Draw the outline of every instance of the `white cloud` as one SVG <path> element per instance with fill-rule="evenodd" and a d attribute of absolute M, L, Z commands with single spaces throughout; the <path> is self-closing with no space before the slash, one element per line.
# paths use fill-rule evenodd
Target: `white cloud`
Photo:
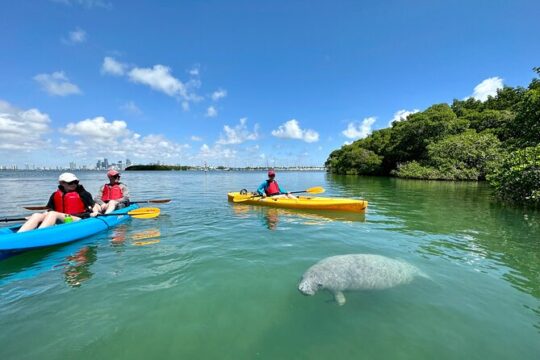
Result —
<path fill-rule="evenodd" d="M 188 73 L 192 76 L 199 76 L 200 70 L 199 71 L 200 66 L 198 65 L 194 65 L 193 68 L 188 71 Z"/>
<path fill-rule="evenodd" d="M 32 150 L 45 147 L 48 141 L 43 140 L 42 136 L 51 130 L 49 126 L 51 121 L 48 115 L 34 108 L 26 110 L 17 109 L 6 101 L 0 100 L 0 150 Z"/>
<path fill-rule="evenodd" d="M 132 101 L 128 101 L 120 107 L 124 112 L 135 115 L 140 115 L 143 113 L 142 112 L 138 106 Z"/>
<path fill-rule="evenodd" d="M 218 111 L 217 110 L 214 106 L 211 106 L 207 108 L 206 117 L 216 117 L 218 115 Z"/>
<path fill-rule="evenodd" d="M 220 89 L 214 92 L 213 92 L 211 96 L 212 100 L 217 101 L 222 98 L 223 98 L 227 96 L 227 91 L 223 89 Z"/>
<path fill-rule="evenodd" d="M 150 86 L 154 90 L 162 92 L 173 97 L 178 96 L 187 97 L 185 86 L 182 82 L 171 75 L 171 69 L 166 66 L 158 64 L 153 66 L 152 68 L 140 68 L 136 67 L 130 70 L 128 74 L 130 80 L 136 83 L 139 83 Z"/>
<path fill-rule="evenodd" d="M 372 131 L 371 127 L 376 120 L 376 117 L 368 117 L 363 119 L 362 123 L 350 122 L 346 130 L 342 131 L 342 134 L 346 137 L 350 139 L 355 139 L 364 138 L 368 136 Z"/>
<path fill-rule="evenodd" d="M 76 28 L 74 31 L 70 31 L 68 37 L 68 39 L 63 39 L 64 43 L 73 45 L 85 42 L 87 34 L 84 30 L 80 28 Z"/>
<path fill-rule="evenodd" d="M 200 148 L 200 151 L 197 157 L 205 159 L 220 159 L 218 160 L 227 159 L 231 159 L 236 157 L 237 150 L 226 147 L 221 144 L 216 144 L 210 148 L 207 144 L 203 144 Z"/>
<path fill-rule="evenodd" d="M 295 119 L 291 119 L 278 127 L 278 129 L 271 132 L 272 135 L 279 138 L 294 139 L 302 140 L 308 143 L 317 142 L 319 139 L 319 134 L 315 130 L 309 129 L 301 129 L 299 122 Z"/>
<path fill-rule="evenodd" d="M 105 57 L 101 69 L 102 73 L 120 76 L 125 75 L 132 82 L 148 86 L 154 90 L 158 91 L 182 101 L 182 107 L 184 111 L 189 111 L 189 102 L 198 102 L 205 99 L 193 92 L 193 89 L 197 89 L 201 87 L 201 81 L 195 78 L 191 78 L 185 83 L 173 76 L 170 68 L 164 65 L 158 64 L 148 68 L 144 68 L 121 63 L 110 57 Z M 192 69 L 189 74 L 194 74 Z"/>
<path fill-rule="evenodd" d="M 221 134 L 220 138 L 217 142 L 217 144 L 225 145 L 238 144 L 242 143 L 249 140 L 258 140 L 258 124 L 255 124 L 253 132 L 249 131 L 246 126 L 247 118 L 240 119 L 240 123 L 233 128 L 227 125 L 224 126 L 224 130 L 225 134 Z"/>
<path fill-rule="evenodd" d="M 71 123 L 61 130 L 64 134 L 75 138 L 69 146 L 63 141 L 62 148 L 69 149 L 71 155 L 79 156 L 83 159 L 89 157 L 114 155 L 134 159 L 143 159 L 156 161 L 166 159 L 178 159 L 185 149 L 189 149 L 189 145 L 176 143 L 159 134 L 151 134 L 143 136 L 128 129 L 127 123 L 122 120 L 108 121 L 103 117 L 96 117 L 92 119 L 86 119 L 75 123 Z"/>
<path fill-rule="evenodd" d="M 101 72 L 105 74 L 109 74 L 119 76 L 124 75 L 125 71 L 126 71 L 127 65 L 119 62 L 114 59 L 115 58 L 109 57 L 105 57 L 102 65 Z"/>
<path fill-rule="evenodd" d="M 393 122 L 397 122 L 406 120 L 408 116 L 412 114 L 417 113 L 421 110 L 417 109 L 413 109 L 412 111 L 404 110 L 406 109 L 402 109 L 395 112 L 393 117 L 390 121 L 388 125 L 391 126 Z"/>
<path fill-rule="evenodd" d="M 76 123 L 69 123 L 64 129 L 60 130 L 66 134 L 79 136 L 90 139 L 98 143 L 104 143 L 118 138 L 118 137 L 130 135 L 126 122 L 121 120 L 116 120 L 108 123 L 105 118 L 100 116 L 92 119 L 86 119 Z"/>
<path fill-rule="evenodd" d="M 193 135 L 192 137 L 191 135 L 191 140 L 194 141 L 202 141 L 203 139 L 201 137 Z"/>
<path fill-rule="evenodd" d="M 483 101 L 487 100 L 488 96 L 495 96 L 497 92 L 497 89 L 502 89 L 504 85 L 503 84 L 503 79 L 497 77 L 493 77 L 484 80 L 474 88 L 474 93 L 470 96 L 478 100 Z"/>
<path fill-rule="evenodd" d="M 50 74 L 39 74 L 34 77 L 34 80 L 39 83 L 44 91 L 51 95 L 56 96 L 65 96 L 73 94 L 80 94 L 81 92 L 77 85 L 70 83 L 66 75 L 61 71 Z"/>
<path fill-rule="evenodd" d="M 81 43 L 86 41 L 86 37 L 87 35 L 85 31 L 83 29 L 77 28 L 77 29 L 71 32 L 70 31 L 69 38 L 73 43 Z"/>

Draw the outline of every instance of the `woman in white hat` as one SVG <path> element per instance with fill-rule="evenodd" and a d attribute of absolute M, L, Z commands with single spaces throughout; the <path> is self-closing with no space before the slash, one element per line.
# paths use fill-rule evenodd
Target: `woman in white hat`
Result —
<path fill-rule="evenodd" d="M 83 186 L 79 184 L 79 180 L 73 173 L 64 173 L 59 176 L 59 184 L 58 189 L 51 195 L 47 205 L 48 211 L 41 213 L 34 213 L 24 225 L 20 228 L 18 232 L 22 232 L 32 230 L 38 227 L 43 228 L 49 227 L 58 223 L 63 223 L 67 217 L 72 219 L 72 221 L 78 221 L 82 218 L 97 214 L 94 212 L 90 214 L 95 204 L 90 193 L 85 190 Z"/>

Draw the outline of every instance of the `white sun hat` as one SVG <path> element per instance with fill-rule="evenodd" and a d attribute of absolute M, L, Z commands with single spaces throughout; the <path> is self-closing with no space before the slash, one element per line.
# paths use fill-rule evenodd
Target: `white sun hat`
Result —
<path fill-rule="evenodd" d="M 79 180 L 74 174 L 66 172 L 67 173 L 63 173 L 60 175 L 58 180 L 61 182 L 65 182 L 68 183 L 73 181 L 77 181 Z"/>

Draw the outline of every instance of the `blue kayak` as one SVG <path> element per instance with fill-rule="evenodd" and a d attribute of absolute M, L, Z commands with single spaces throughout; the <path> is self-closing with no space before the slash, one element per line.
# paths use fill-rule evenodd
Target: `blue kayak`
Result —
<path fill-rule="evenodd" d="M 118 216 L 100 216 L 93 218 L 89 218 L 66 224 L 62 224 L 42 229 L 38 229 L 21 233 L 15 232 L 20 228 L 20 224 L 12 227 L 0 228 L 0 253 L 24 251 L 43 247 L 67 243 L 85 238 L 111 228 L 131 218 L 127 213 L 138 208 L 138 204 L 133 204 L 125 208 L 113 212 L 113 214 L 118 214 Z"/>

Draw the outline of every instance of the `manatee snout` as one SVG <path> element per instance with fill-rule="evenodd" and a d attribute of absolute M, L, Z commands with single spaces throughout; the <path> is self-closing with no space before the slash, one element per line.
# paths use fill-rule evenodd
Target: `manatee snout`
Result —
<path fill-rule="evenodd" d="M 298 286 L 298 290 L 304 295 L 309 296 L 315 295 L 319 287 L 318 285 L 308 279 L 302 279 Z"/>

